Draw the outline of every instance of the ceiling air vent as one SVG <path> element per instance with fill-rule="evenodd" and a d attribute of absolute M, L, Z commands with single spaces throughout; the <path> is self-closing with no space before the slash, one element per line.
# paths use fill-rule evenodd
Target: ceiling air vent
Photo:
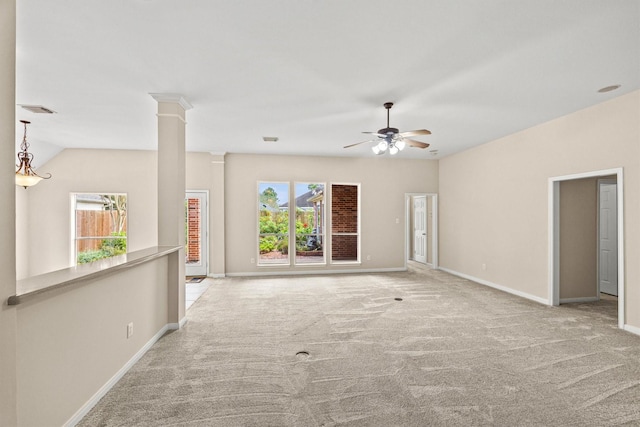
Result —
<path fill-rule="evenodd" d="M 27 110 L 33 113 L 40 114 L 52 114 L 56 112 L 52 110 L 40 105 L 20 105 L 22 108 Z"/>

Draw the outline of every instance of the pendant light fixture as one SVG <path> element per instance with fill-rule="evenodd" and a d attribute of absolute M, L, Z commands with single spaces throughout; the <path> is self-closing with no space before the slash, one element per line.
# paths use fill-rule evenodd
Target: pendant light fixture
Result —
<path fill-rule="evenodd" d="M 47 179 L 51 178 L 51 174 L 49 173 L 45 176 L 41 176 L 36 173 L 31 164 L 34 157 L 31 153 L 28 152 L 29 144 L 27 141 L 27 125 L 31 122 L 23 120 L 19 121 L 24 124 L 24 134 L 22 142 L 20 146 L 21 151 L 17 154 L 18 160 L 17 168 L 15 175 L 15 184 L 26 188 L 35 185 L 43 179 Z"/>

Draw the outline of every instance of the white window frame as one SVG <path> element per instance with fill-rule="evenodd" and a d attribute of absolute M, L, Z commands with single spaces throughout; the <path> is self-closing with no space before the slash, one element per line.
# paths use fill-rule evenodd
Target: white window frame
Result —
<path fill-rule="evenodd" d="M 84 191 L 80 192 L 74 192 L 70 193 L 70 206 L 71 220 L 70 239 L 71 243 L 70 254 L 70 265 L 75 266 L 79 265 L 77 262 L 78 253 L 77 252 L 77 241 L 79 240 L 76 235 L 76 229 L 77 223 L 76 219 L 77 215 L 76 213 L 77 209 L 77 196 L 82 194 L 103 195 L 115 195 L 127 197 L 127 235 L 124 237 L 127 242 L 126 253 L 129 253 L 129 231 L 128 224 L 129 226 L 128 215 L 128 194 L 120 192 L 99 192 Z M 98 238 L 102 239 L 109 238 L 123 238 L 121 237 L 99 236 L 85 237 L 83 239 L 93 239 Z"/>
<path fill-rule="evenodd" d="M 255 223 L 257 240 L 256 243 L 256 265 L 259 267 L 287 267 L 291 266 L 291 245 L 292 241 L 291 236 L 291 202 L 292 198 L 291 183 L 287 181 L 261 180 L 257 182 L 255 195 L 256 205 L 255 213 L 256 217 Z M 287 234 L 288 244 L 287 258 L 286 262 L 272 262 L 274 263 L 261 262 L 260 243 L 260 239 L 262 235 L 260 231 L 260 193 L 261 195 L 260 186 L 263 184 L 283 184 L 287 185 L 288 192 L 287 193 L 287 201 L 289 206 L 288 223 L 288 236 Z"/>
<path fill-rule="evenodd" d="M 329 248 L 330 255 L 328 258 L 328 263 L 335 265 L 352 265 L 361 264 L 361 228 L 362 224 L 361 211 L 362 207 L 361 198 L 361 183 L 343 182 L 329 182 L 328 201 L 329 206 L 328 223 L 329 231 L 327 241 Z M 357 187 L 357 233 L 333 233 L 333 185 L 353 186 Z M 333 251 L 332 244 L 334 235 L 357 235 L 357 260 L 333 260 Z"/>
<path fill-rule="evenodd" d="M 321 182 L 309 180 L 310 181 L 295 181 L 293 187 L 293 205 L 296 210 L 291 219 L 294 232 L 291 239 L 292 246 L 294 250 L 293 254 L 294 266 L 298 266 L 303 268 L 326 265 L 327 261 L 327 221 L 326 217 L 327 207 L 327 186 L 326 182 Z M 322 262 L 297 262 L 297 234 L 296 225 L 297 203 L 296 205 L 297 196 L 295 192 L 296 186 L 300 184 L 317 184 L 323 186 L 323 192 L 324 202 L 322 205 L 321 219 L 322 217 L 322 234 L 321 232 L 323 249 Z"/>

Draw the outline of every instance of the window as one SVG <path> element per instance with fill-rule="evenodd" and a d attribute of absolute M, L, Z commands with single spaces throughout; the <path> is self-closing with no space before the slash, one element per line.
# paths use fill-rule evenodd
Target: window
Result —
<path fill-rule="evenodd" d="M 259 252 L 258 265 L 286 265 L 290 264 L 289 257 L 289 183 L 267 182 L 258 182 L 258 188 L 259 238 Z"/>
<path fill-rule="evenodd" d="M 127 249 L 127 194 L 95 194 L 79 193 L 72 195 L 74 242 L 74 259 L 76 264 L 82 264 L 126 253 Z"/>
<path fill-rule="evenodd" d="M 325 262 L 324 253 L 324 208 L 325 204 L 324 195 L 324 184 L 320 183 L 295 183 L 295 264 L 316 264 Z"/>
<path fill-rule="evenodd" d="M 359 262 L 360 229 L 359 216 L 360 218 L 359 205 L 359 185 L 347 184 L 331 184 L 331 258 L 332 262 Z"/>

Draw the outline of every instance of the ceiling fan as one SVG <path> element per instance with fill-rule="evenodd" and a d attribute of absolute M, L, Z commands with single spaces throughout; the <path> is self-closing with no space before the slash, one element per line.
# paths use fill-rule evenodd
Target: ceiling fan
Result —
<path fill-rule="evenodd" d="M 389 112 L 393 105 L 392 101 L 383 104 L 387 111 L 387 124 L 386 128 L 381 129 L 376 132 L 362 132 L 374 135 L 378 138 L 351 144 L 344 147 L 345 148 L 353 147 L 360 144 L 372 142 L 376 143 L 372 148 L 373 152 L 378 155 L 382 154 L 388 150 L 393 155 L 404 149 L 406 145 L 423 149 L 429 147 L 430 144 L 407 138 L 408 137 L 432 134 L 429 130 L 423 129 L 403 132 L 399 132 L 398 128 L 393 128 L 389 126 Z"/>

